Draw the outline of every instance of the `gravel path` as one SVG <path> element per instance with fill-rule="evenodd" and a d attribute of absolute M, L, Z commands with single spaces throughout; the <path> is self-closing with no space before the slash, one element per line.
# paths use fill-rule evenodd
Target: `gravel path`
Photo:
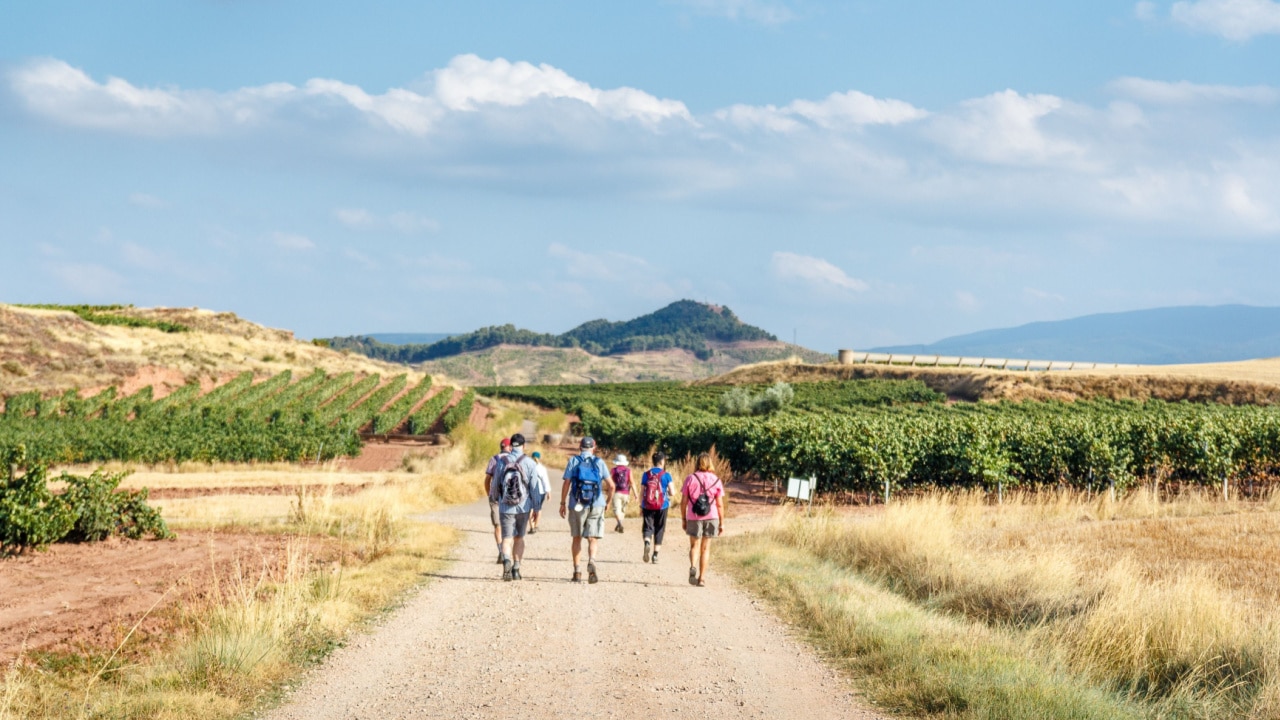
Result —
<path fill-rule="evenodd" d="M 783 625 L 716 570 L 714 556 L 708 588 L 694 588 L 687 583 L 687 542 L 676 523 L 657 566 L 642 563 L 638 520 L 631 520 L 625 535 L 610 533 L 601 541 L 600 584 L 571 584 L 568 527 L 557 517 L 547 519 L 541 532 L 531 536 L 523 568 L 524 581 L 503 583 L 484 502 L 451 509 L 431 519 L 453 524 L 465 532 L 455 561 L 374 631 L 353 641 L 307 677 L 284 705 L 266 714 L 272 720 L 435 718 L 642 718 L 665 717 L 730 718 L 880 718 L 807 648 L 791 638 Z"/>

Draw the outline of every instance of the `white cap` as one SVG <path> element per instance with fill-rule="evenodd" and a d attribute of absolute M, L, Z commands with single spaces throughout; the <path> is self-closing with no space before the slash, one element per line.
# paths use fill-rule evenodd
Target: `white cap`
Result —
<path fill-rule="evenodd" d="M 628 461 L 625 455 L 619 454 L 614 458 L 614 464 L 618 466 L 628 466 Z"/>

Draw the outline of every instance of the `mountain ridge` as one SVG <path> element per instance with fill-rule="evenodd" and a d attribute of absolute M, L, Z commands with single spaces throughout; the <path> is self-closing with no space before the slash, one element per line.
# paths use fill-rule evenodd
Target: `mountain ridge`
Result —
<path fill-rule="evenodd" d="M 1231 304 L 1215 306 L 1176 306 L 1110 313 L 1099 313 L 1062 320 L 1035 322 L 1013 327 L 992 329 L 945 338 L 934 343 L 871 348 L 877 352 L 974 356 L 1161 365 L 1227 362 L 1280 356 L 1280 308 Z"/>

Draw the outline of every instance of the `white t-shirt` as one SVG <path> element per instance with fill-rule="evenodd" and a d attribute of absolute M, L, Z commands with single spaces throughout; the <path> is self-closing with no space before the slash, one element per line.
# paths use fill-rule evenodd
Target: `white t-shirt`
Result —
<path fill-rule="evenodd" d="M 542 463 L 538 462 L 536 465 L 536 479 L 543 495 L 550 494 L 549 476 L 546 468 Z"/>

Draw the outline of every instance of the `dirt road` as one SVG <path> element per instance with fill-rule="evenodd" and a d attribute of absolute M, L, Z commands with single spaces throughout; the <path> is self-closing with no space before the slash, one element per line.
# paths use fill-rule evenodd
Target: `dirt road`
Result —
<path fill-rule="evenodd" d="M 737 718 L 880 718 L 774 618 L 720 573 L 709 577 L 706 589 L 687 584 L 687 540 L 676 525 L 657 565 L 643 564 L 638 521 L 632 519 L 625 535 L 608 533 L 602 541 L 599 584 L 572 584 L 567 525 L 557 517 L 547 519 L 543 530 L 531 537 L 521 582 L 502 582 L 484 502 L 452 509 L 432 518 L 461 527 L 465 536 L 454 562 L 377 629 L 337 652 L 301 684 L 284 705 L 266 714 L 272 720 L 431 718 L 519 718 L 526 720 L 567 717 L 649 718 L 660 717 Z"/>

